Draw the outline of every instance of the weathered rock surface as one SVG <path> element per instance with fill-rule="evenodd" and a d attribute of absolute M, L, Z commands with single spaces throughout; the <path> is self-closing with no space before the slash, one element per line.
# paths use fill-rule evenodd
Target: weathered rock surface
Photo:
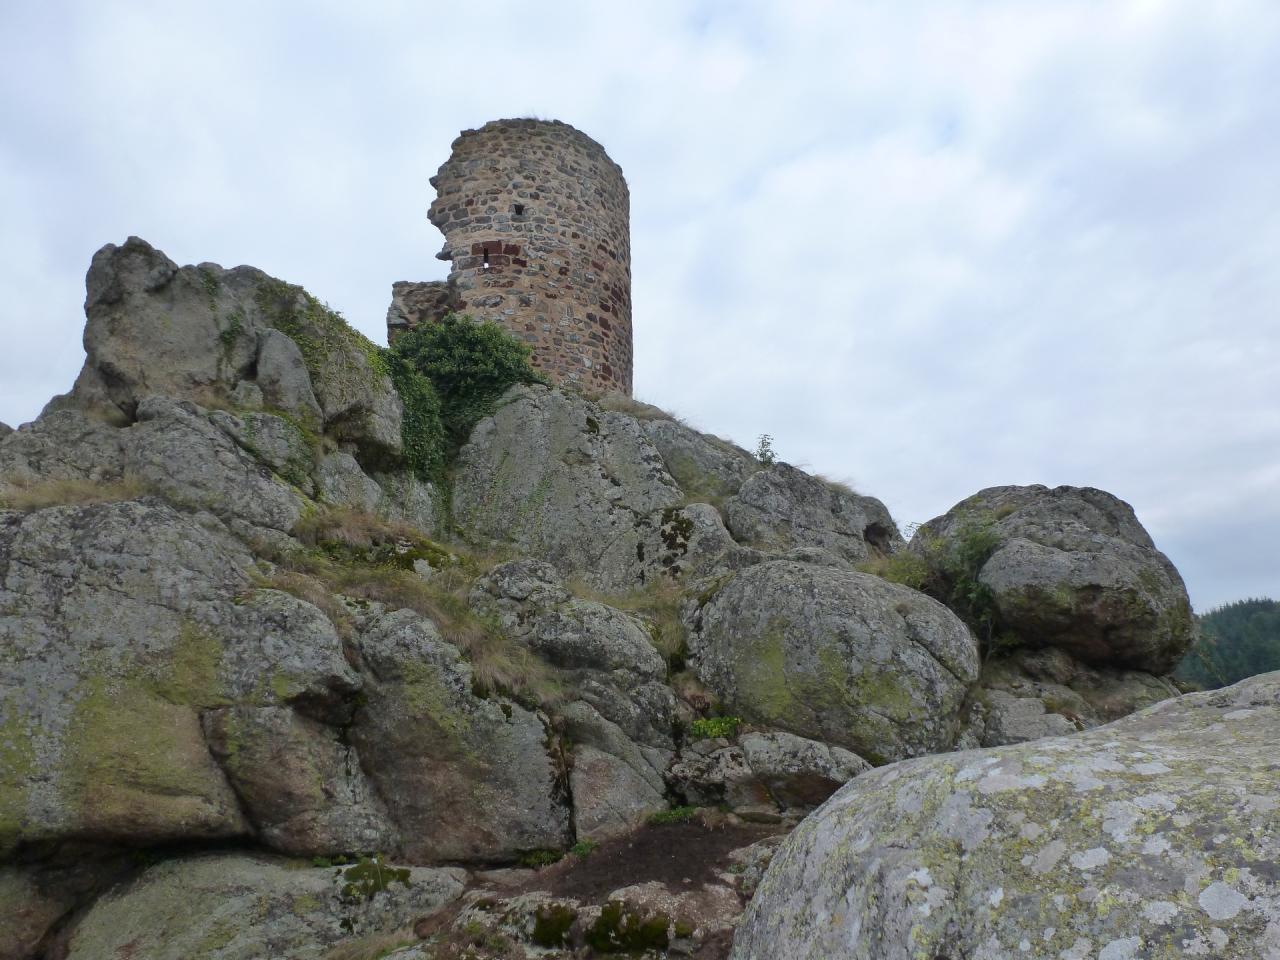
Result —
<path fill-rule="evenodd" d="M 1021 646 L 1055 646 L 1090 664 L 1166 673 L 1174 667 L 1192 640 L 1194 625 L 1186 589 L 1174 566 L 1154 545 L 1128 504 L 1101 490 L 1061 486 L 1053 489 L 1037 486 L 985 489 L 919 529 L 910 546 L 946 584 L 948 573 L 939 559 L 976 532 L 994 537 L 995 547 L 975 575 L 991 591 L 999 622 L 995 628 L 1011 635 Z"/>
<path fill-rule="evenodd" d="M 891 553 L 902 546 L 903 540 L 888 511 L 879 500 L 858 494 L 805 473 L 785 463 L 777 463 L 752 475 L 725 506 L 726 524 L 735 538 L 745 543 L 775 550 L 785 550 L 795 547 L 821 547 L 851 562 L 859 562 L 871 556 Z"/>
<path fill-rule="evenodd" d="M 735 813 L 750 819 L 776 820 L 784 816 L 796 817 L 810 811 L 855 776 L 871 768 L 867 761 L 847 750 L 778 731 L 742 733 L 735 743 L 714 739 L 686 744 L 681 759 L 668 770 L 667 779 L 674 793 L 688 803 L 700 806 L 726 806 Z"/>
<path fill-rule="evenodd" d="M 971 696 L 979 705 L 980 718 L 970 732 L 975 739 L 971 746 L 996 746 L 1092 728 L 1179 695 L 1178 689 L 1167 679 L 1139 671 L 1088 667 L 1056 647 L 1036 650 L 1017 650 L 1006 656 L 985 661 L 979 682 Z"/>
<path fill-rule="evenodd" d="M 4 960 L 21 960 L 36 955 L 47 933 L 57 922 L 110 883 L 115 876 L 129 870 L 132 865 L 124 856 L 108 856 L 81 848 L 58 861 L 32 865 L 18 864 L 0 866 L 0 957 Z"/>
<path fill-rule="evenodd" d="M 373 676 L 366 689 L 367 703 L 357 711 L 348 734 L 400 831 L 399 852 L 413 862 L 515 859 L 520 853 L 537 849 L 561 849 L 568 844 L 569 816 L 546 745 L 548 737 L 542 718 L 516 704 L 500 699 L 481 699 L 472 692 L 470 667 L 429 621 L 405 610 L 383 616 L 358 638 L 363 667 Z"/>
<path fill-rule="evenodd" d="M 579 839 L 599 840 L 625 832 L 649 814 L 666 808 L 662 773 L 674 751 L 672 733 L 675 699 L 665 681 L 667 665 L 652 643 L 647 622 L 599 602 L 571 597 L 555 567 L 542 561 L 523 560 L 500 564 L 474 584 L 470 602 L 479 611 L 497 618 L 509 634 L 556 668 L 568 701 L 559 708 L 560 722 L 573 744 L 569 782 L 573 803 L 575 832 Z"/>
<path fill-rule="evenodd" d="M 377 933 L 389 933 L 411 926 L 416 919 L 459 897 L 465 884 L 464 870 L 411 868 L 408 885 L 394 882 L 368 900 L 343 898 L 341 869 L 306 867 L 272 858 L 228 853 L 168 861 L 151 868 L 133 881 L 121 885 L 99 900 L 66 936 L 66 960 L 128 957 L 137 960 L 259 960 L 264 957 L 324 958 L 335 945 Z"/>
<path fill-rule="evenodd" d="M 257 831 L 260 842 L 271 849 L 297 856 L 331 855 L 347 851 L 376 851 L 392 849 L 398 836 L 381 800 L 373 789 L 354 749 L 341 741 L 341 730 L 284 707 L 234 706 L 205 711 L 203 720 L 207 743 Z"/>
<path fill-rule="evenodd" d="M 694 562 L 705 568 L 736 546 L 712 508 L 680 510 L 683 494 L 637 420 L 624 414 L 604 410 L 581 397 L 539 386 L 512 387 L 493 416 L 480 422 L 459 457 L 454 488 L 454 520 L 474 537 L 516 545 L 522 552 L 550 562 L 564 574 L 577 573 L 602 590 L 628 590 L 659 573 L 685 574 Z"/>
<path fill-rule="evenodd" d="M 867 574 L 789 561 L 771 561 L 742 571 L 691 613 L 690 650 L 698 677 L 723 700 L 725 711 L 749 721 L 844 747 L 876 763 L 947 749 L 957 736 L 959 705 L 978 674 L 977 648 L 967 628 L 944 607 L 919 593 Z"/>
<path fill-rule="evenodd" d="M 848 957 L 884 960 L 922 956 L 1062 958 L 1214 957 L 1238 960 L 1280 957 L 1280 805 L 1275 798 L 1280 766 L 1274 738 L 1280 726 L 1280 674 L 1267 674 L 1219 691 L 1171 699 L 1125 719 L 1082 734 L 1010 747 L 917 759 L 862 775 L 842 790 L 789 837 L 775 858 L 737 935 L 734 960 Z"/>
<path fill-rule="evenodd" d="M 747 480 L 762 467 L 753 455 L 733 444 L 714 436 L 701 433 L 674 419 L 657 417 L 642 421 L 644 433 L 659 452 L 668 471 L 689 499 L 718 502 L 737 493 Z"/>
<path fill-rule="evenodd" d="M 293 705 L 322 717 L 360 688 L 360 679 L 346 663 L 331 624 L 312 606 L 282 593 L 250 590 L 250 556 L 210 515 L 190 517 L 154 500 L 0 514 L 0 713 L 6 762 L 0 766 L 0 851 L 22 842 L 76 838 L 135 845 L 182 839 L 233 837 L 251 832 L 233 792 L 205 745 L 199 712 L 227 705 Z"/>
<path fill-rule="evenodd" d="M 400 456 L 401 405 L 390 379 L 373 360 L 374 346 L 298 287 L 282 283 L 249 266 L 225 270 L 216 264 L 181 267 L 141 239 L 132 236 L 121 246 L 109 244 L 96 253 L 86 279 L 86 363 L 70 395 L 55 399 L 48 409 L 87 408 L 129 423 L 143 397 L 158 395 L 205 404 L 253 396 L 241 386 L 254 380 L 263 402 L 357 447 L 372 464 Z"/>

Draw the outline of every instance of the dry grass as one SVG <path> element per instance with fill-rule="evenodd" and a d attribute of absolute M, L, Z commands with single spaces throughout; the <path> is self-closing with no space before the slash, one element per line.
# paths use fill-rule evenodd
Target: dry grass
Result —
<path fill-rule="evenodd" d="M 322 507 L 303 516 L 295 525 L 292 533 L 295 538 L 310 546 L 316 546 L 323 543 L 339 543 L 358 548 L 365 548 L 399 539 L 421 539 L 422 531 L 403 523 L 388 520 L 373 514 L 347 507 Z"/>
<path fill-rule="evenodd" d="M 917 553 L 902 548 L 895 554 L 874 556 L 858 564 L 856 569 L 917 590 L 921 590 L 931 577 L 931 568 L 929 562 Z"/>
<path fill-rule="evenodd" d="M 137 477 L 126 476 L 114 481 L 96 481 L 84 479 L 44 480 L 31 483 L 15 483 L 0 491 L 0 509 L 31 511 L 62 505 L 84 505 L 134 500 L 150 492 L 146 483 Z"/>
<path fill-rule="evenodd" d="M 844 494 L 856 496 L 860 494 L 846 481 L 831 478 L 822 474 L 814 473 L 814 478 L 833 490 Z"/>
<path fill-rule="evenodd" d="M 406 927 L 391 932 L 375 934 L 355 940 L 347 941 L 337 945 L 324 955 L 324 960 L 378 960 L 397 949 L 418 943 L 418 938 L 412 928 Z"/>
<path fill-rule="evenodd" d="M 524 646 L 508 637 L 498 621 L 475 614 L 466 600 L 475 578 L 500 560 L 456 546 L 445 547 L 422 538 L 414 529 L 352 510 L 326 510 L 308 518 L 302 538 L 316 547 L 282 557 L 278 572 L 260 582 L 262 586 L 285 590 L 322 608 L 341 630 L 351 619 L 336 594 L 382 604 L 390 610 L 409 609 L 431 620 L 445 639 L 460 650 L 472 666 L 473 683 L 479 694 L 501 693 L 529 706 L 549 707 L 561 701 L 563 694 L 554 671 Z M 425 554 L 436 571 L 428 580 L 412 569 L 411 559 Z"/>
<path fill-rule="evenodd" d="M 618 392 L 608 392 L 595 397 L 589 396 L 602 409 L 613 412 L 620 412 L 634 417 L 639 420 L 670 420 L 680 422 L 680 418 L 658 407 Z"/>

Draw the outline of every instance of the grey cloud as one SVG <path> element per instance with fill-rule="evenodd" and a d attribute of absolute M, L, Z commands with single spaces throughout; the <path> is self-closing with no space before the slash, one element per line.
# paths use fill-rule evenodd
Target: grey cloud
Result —
<path fill-rule="evenodd" d="M 638 393 L 746 446 L 768 431 L 783 456 L 884 498 L 901 521 L 924 520 L 993 482 L 1093 483 L 1128 499 L 1187 576 L 1197 607 L 1280 588 L 1276 470 L 1280 457 L 1280 341 L 1277 331 L 1280 183 L 1280 13 L 1266 0 L 1226 4 L 1027 2 L 896 4 L 662 2 L 632 14 L 610 5 L 490 3 L 484 11 L 413 4 L 222 4 L 216 16 L 171 5 L 76 3 L 4 12 L 0 32 L 0 78 L 14 94 L 0 105 L 0 329 L 0 421 L 25 421 L 78 369 L 83 274 L 94 248 L 137 232 L 181 261 L 249 262 L 311 289 L 377 340 L 392 280 L 441 277 L 440 238 L 425 220 L 430 177 L 459 130 L 501 115 L 557 116 L 596 136 L 622 165 L 632 186 Z"/>

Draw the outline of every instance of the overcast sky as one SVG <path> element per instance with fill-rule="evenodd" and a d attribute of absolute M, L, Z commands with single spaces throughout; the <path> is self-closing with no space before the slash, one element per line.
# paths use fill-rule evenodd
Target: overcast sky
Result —
<path fill-rule="evenodd" d="M 3 0 L 0 20 L 0 420 L 17 425 L 70 385 L 82 362 L 83 276 L 95 248 L 136 233 L 180 263 L 252 264 L 312 291 L 381 343 L 391 282 L 444 278 L 440 236 L 426 219 L 432 176 L 459 130 L 511 115 L 564 119 L 601 141 L 631 184 L 637 395 L 750 448 L 767 432 L 781 457 L 883 499 L 901 524 L 926 520 L 986 485 L 1038 483 L 1101 486 L 1126 500 L 1183 573 L 1198 610 L 1247 596 L 1280 594 L 1280 4 L 1272 0 L 1012 0 L 1008 2 L 706 2 L 646 0 L 634 14 L 613 3 L 239 2 Z"/>

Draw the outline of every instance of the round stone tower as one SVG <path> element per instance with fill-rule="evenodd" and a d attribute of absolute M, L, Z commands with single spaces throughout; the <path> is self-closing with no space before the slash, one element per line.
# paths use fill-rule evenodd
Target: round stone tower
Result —
<path fill-rule="evenodd" d="M 463 133 L 452 143 L 452 154 L 430 181 L 439 194 L 429 209 L 430 220 L 445 236 L 446 244 L 438 257 L 452 262 L 448 284 L 451 305 L 478 320 L 497 321 L 532 347 L 532 364 L 554 382 L 576 384 L 592 390 L 632 392 L 632 346 L 629 231 L 629 192 L 622 172 L 596 141 L 560 121 L 500 120 Z"/>

